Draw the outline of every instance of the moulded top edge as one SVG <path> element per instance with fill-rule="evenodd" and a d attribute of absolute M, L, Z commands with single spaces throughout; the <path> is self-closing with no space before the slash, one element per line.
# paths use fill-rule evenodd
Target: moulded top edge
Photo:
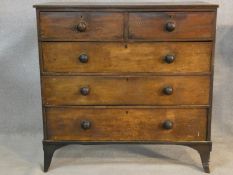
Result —
<path fill-rule="evenodd" d="M 217 8 L 219 4 L 214 4 L 203 2 L 52 2 L 48 3 L 36 4 L 32 7 L 39 8 L 80 8 L 95 9 L 99 8 L 104 9 L 155 9 L 180 9 L 184 8 L 195 9 L 201 9 L 206 8 L 204 9 L 211 8 Z"/>

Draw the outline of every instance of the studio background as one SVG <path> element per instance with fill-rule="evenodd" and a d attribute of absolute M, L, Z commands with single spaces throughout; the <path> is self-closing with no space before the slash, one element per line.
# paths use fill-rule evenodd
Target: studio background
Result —
<path fill-rule="evenodd" d="M 53 1 L 42 0 L 40 1 L 32 0 L 0 0 L 0 158 L 0 170 L 4 175 L 25 174 L 44 174 L 41 169 L 43 163 L 42 136 L 42 120 L 40 90 L 39 68 L 37 42 L 36 18 L 35 11 L 32 7 L 33 4 Z M 50 170 L 48 174 L 96 174 L 156 174 L 168 174 L 174 172 L 181 174 L 202 174 L 201 162 L 197 152 L 189 148 L 178 146 L 128 145 L 100 146 L 71 146 L 73 145 L 62 148 L 55 153 Z M 212 125 L 212 130 L 213 150 L 211 154 L 210 165 L 212 174 L 224 174 L 229 172 L 233 166 L 233 152 L 230 150 L 233 145 L 233 74 L 232 70 L 233 64 L 233 1 L 225 0 L 209 0 L 208 2 L 219 4 L 217 23 L 217 36 L 215 58 L 214 91 Z M 171 1 L 168 2 L 182 2 L 181 0 Z"/>

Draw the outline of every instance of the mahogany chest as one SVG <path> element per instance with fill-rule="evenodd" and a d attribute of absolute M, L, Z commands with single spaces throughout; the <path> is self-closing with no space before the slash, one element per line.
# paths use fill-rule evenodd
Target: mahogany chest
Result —
<path fill-rule="evenodd" d="M 35 5 L 37 15 L 38 37 L 40 64 L 44 135 L 43 145 L 44 151 L 44 171 L 48 171 L 54 151 L 59 148 L 68 144 L 113 144 L 117 143 L 172 144 L 189 146 L 199 152 L 205 173 L 209 171 L 209 158 L 212 145 L 211 138 L 211 120 L 214 54 L 217 5 L 204 3 L 80 3 L 51 3 Z"/>

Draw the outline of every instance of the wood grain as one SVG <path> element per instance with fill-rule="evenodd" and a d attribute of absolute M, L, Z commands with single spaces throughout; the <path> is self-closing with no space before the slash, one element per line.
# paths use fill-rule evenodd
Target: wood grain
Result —
<path fill-rule="evenodd" d="M 209 40 L 213 39 L 214 32 L 215 16 L 215 12 L 144 12 L 138 13 L 134 12 L 129 14 L 129 38 L 139 40 L 180 40 L 184 39 L 199 40 Z M 165 24 L 170 21 L 175 22 L 176 26 L 175 30 L 172 32 L 167 32 L 165 29 Z"/>
<path fill-rule="evenodd" d="M 74 108 L 47 108 L 46 107 L 48 140 L 70 140 L 93 141 L 137 141 L 135 140 L 152 141 L 156 140 L 161 141 L 203 141 L 206 137 L 207 109 L 134 109 L 132 107 L 128 109 L 96 109 L 88 108 L 90 109 Z M 79 124 L 84 120 L 87 120 L 91 122 L 91 129 L 83 130 Z M 165 130 L 162 126 L 164 121 L 169 120 L 173 122 L 173 128 L 169 130 Z"/>
<path fill-rule="evenodd" d="M 123 40 L 123 13 L 112 12 L 40 12 L 40 37 L 44 39 L 59 40 L 96 40 L 94 41 L 103 40 Z M 76 27 L 81 21 L 85 21 L 87 24 L 87 28 L 85 32 L 77 32 Z"/>
<path fill-rule="evenodd" d="M 171 144 L 186 145 L 198 151 L 201 157 L 203 167 L 205 172 L 209 173 L 209 160 L 212 142 L 210 140 L 213 78 L 214 52 L 217 4 L 193 3 L 121 2 L 108 3 L 98 2 L 63 2 L 61 3 L 50 3 L 39 5 L 35 5 L 37 13 L 38 35 L 42 91 L 44 136 L 43 144 L 44 156 L 44 172 L 48 171 L 54 151 L 62 146 L 69 144 L 97 144 L 130 143 Z M 168 53 L 176 56 L 175 62 L 169 64 L 165 63 L 163 59 Z M 84 53 L 88 55 L 88 63 L 82 64 L 77 57 Z M 173 95 L 165 95 L 163 89 L 168 86 L 173 87 Z M 91 123 L 90 128 L 85 130 L 80 125 L 83 120 Z M 168 32 L 165 26 L 168 22 L 172 22 L 171 28 L 175 26 L 175 31 Z M 86 96 L 81 95 L 80 87 L 89 87 L 85 89 Z M 164 129 L 164 121 L 169 121 L 166 126 L 171 129 Z M 86 57 L 84 54 L 81 60 L 85 61 Z M 171 92 L 168 87 L 166 93 Z M 168 60 L 174 58 L 170 56 Z"/>
<path fill-rule="evenodd" d="M 210 66 L 212 43 L 210 42 L 178 42 L 138 43 L 128 43 L 126 48 L 123 43 L 76 42 L 42 42 L 43 64 L 43 72 L 57 72 L 61 73 L 65 72 L 74 73 L 120 73 L 147 72 L 151 73 L 156 72 L 172 72 L 176 73 L 185 72 L 210 72 Z M 177 56 L 174 62 L 168 65 L 164 60 L 164 57 L 169 54 Z M 79 60 L 79 55 L 84 54 L 88 55 L 88 63 L 81 63 Z"/>
<path fill-rule="evenodd" d="M 43 96 L 43 104 L 46 105 L 207 105 L 209 102 L 209 90 L 210 80 L 209 76 L 137 76 L 127 77 L 107 76 L 42 76 Z M 163 90 L 166 86 L 171 86 L 174 91 L 172 95 L 164 95 Z M 90 94 L 84 97 L 80 92 L 80 88 L 87 87 L 90 89 Z"/>

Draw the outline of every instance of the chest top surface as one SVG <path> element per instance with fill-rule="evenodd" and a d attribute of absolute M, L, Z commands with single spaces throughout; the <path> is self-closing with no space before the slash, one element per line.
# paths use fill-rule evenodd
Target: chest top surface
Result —
<path fill-rule="evenodd" d="M 197 1 L 193 2 L 52 2 L 37 4 L 32 7 L 39 8 L 95 8 L 112 9 L 116 8 L 117 9 L 121 8 L 132 9 L 138 8 L 143 9 L 154 9 L 152 8 L 161 9 L 182 9 L 186 8 L 195 9 L 205 8 L 206 9 L 214 9 L 218 7 L 218 6 L 219 5 L 210 3 L 204 2 Z"/>

